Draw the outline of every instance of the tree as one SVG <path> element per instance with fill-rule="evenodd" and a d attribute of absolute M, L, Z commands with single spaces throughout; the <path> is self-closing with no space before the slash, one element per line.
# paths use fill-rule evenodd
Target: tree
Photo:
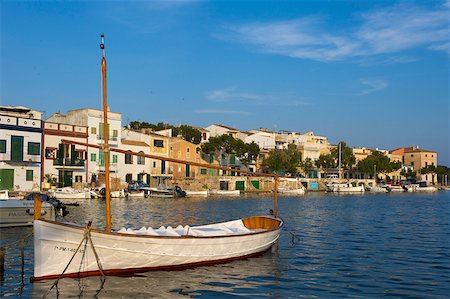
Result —
<path fill-rule="evenodd" d="M 183 139 L 187 141 L 195 144 L 199 144 L 201 142 L 201 138 L 202 136 L 201 131 L 191 126 L 185 125 L 181 125 L 178 127 L 173 127 L 172 130 L 173 136 L 179 136 L 181 135 Z"/>
<path fill-rule="evenodd" d="M 315 163 L 317 166 L 318 167 L 324 169 L 337 168 L 338 166 L 338 165 L 335 159 L 329 154 L 323 155 L 325 154 L 321 154 L 318 159 Z"/>
<path fill-rule="evenodd" d="M 332 149 L 330 154 L 326 155 L 320 155 L 318 160 L 316 163 L 317 166 L 323 168 L 321 169 L 337 168 L 339 164 L 339 147 L 342 149 L 340 154 L 341 158 L 341 168 L 345 170 L 351 170 L 356 161 L 356 159 L 351 148 L 347 146 L 346 142 L 341 141 L 336 148 Z"/>
<path fill-rule="evenodd" d="M 264 165 L 272 172 L 281 172 L 291 174 L 297 174 L 297 167 L 299 167 L 301 160 L 301 153 L 297 149 L 297 147 L 293 144 L 289 144 L 287 149 L 275 149 L 269 152 L 269 157 L 265 160 Z"/>
<path fill-rule="evenodd" d="M 300 163 L 300 167 L 304 172 L 307 175 L 310 171 L 314 169 L 315 165 L 314 161 L 312 160 L 308 157 L 309 158 L 305 158 L 305 160 L 301 162 Z"/>
<path fill-rule="evenodd" d="M 241 139 L 235 139 L 231 136 L 226 134 L 210 138 L 208 142 L 202 144 L 201 148 L 204 153 L 211 154 L 224 154 L 229 155 L 234 154 L 243 164 L 247 166 L 254 160 L 255 160 L 260 151 L 259 146 L 253 142 L 249 144 L 244 143 Z"/>
<path fill-rule="evenodd" d="M 157 131 L 169 129 L 172 129 L 172 136 L 181 136 L 185 140 L 192 143 L 197 144 L 201 143 L 201 134 L 200 130 L 188 125 L 181 125 L 177 127 L 167 123 L 161 122 L 156 124 L 146 123 L 148 122 L 131 121 L 128 125 L 129 128 L 137 131 L 141 129 L 150 129 L 153 131 Z"/>
<path fill-rule="evenodd" d="M 391 162 L 389 158 L 383 153 L 379 151 L 374 151 L 364 159 L 358 162 L 358 169 L 363 172 L 367 174 L 376 172 L 378 173 L 382 173 L 386 174 L 397 170 L 401 168 L 401 162 Z"/>
<path fill-rule="evenodd" d="M 400 171 L 400 174 L 408 179 L 416 179 L 417 174 L 416 171 L 411 170 L 413 169 L 409 169 L 406 171 L 405 169 L 402 169 L 401 173 Z"/>

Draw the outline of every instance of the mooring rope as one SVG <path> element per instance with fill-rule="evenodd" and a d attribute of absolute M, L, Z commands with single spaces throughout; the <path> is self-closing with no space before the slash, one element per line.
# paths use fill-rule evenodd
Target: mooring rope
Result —
<path fill-rule="evenodd" d="M 33 233 L 30 233 L 21 238 L 17 240 L 10 243 L 4 244 L 0 244 L 0 249 L 5 248 L 11 247 L 13 245 L 20 242 L 25 242 L 25 240 L 29 238 L 29 237 L 33 235 Z"/>
<path fill-rule="evenodd" d="M 94 245 L 92 240 L 91 231 L 92 227 L 92 223 L 93 222 L 89 221 L 84 231 L 83 237 L 74 253 L 63 271 L 47 292 L 42 298 L 46 298 L 53 288 L 57 285 L 59 281 L 63 276 L 65 272 L 66 271 L 73 260 L 75 256 L 78 252 L 84 241 L 85 243 L 86 241 L 85 245 L 86 247 L 88 240 L 90 245 L 96 259 L 97 264 L 102 277 L 102 285 L 104 282 L 104 278 L 105 276 L 102 265 Z M 86 252 L 86 249 L 85 248 L 83 255 L 83 259 Z"/>
<path fill-rule="evenodd" d="M 66 266 L 63 271 L 60 275 L 55 281 L 47 292 L 43 297 L 43 299 L 46 298 L 53 288 L 57 285 L 59 281 L 63 276 L 65 272 L 66 271 L 73 260 L 75 256 L 79 250 L 81 246 L 85 240 L 88 234 L 89 234 L 92 227 L 92 222 L 89 222 L 84 231 L 83 237 L 74 253 Z"/>

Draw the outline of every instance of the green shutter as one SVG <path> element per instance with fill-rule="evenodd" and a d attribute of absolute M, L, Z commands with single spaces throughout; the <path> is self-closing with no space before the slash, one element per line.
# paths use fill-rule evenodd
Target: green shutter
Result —
<path fill-rule="evenodd" d="M 104 166 L 105 163 L 104 158 L 104 151 L 101 149 L 99 149 L 99 166 Z"/>
<path fill-rule="evenodd" d="M 95 162 L 96 160 L 96 154 L 95 153 L 91 153 L 91 160 L 90 158 L 91 162 Z"/>
<path fill-rule="evenodd" d="M 186 165 L 186 177 L 190 177 L 190 165 Z"/>
<path fill-rule="evenodd" d="M 26 170 L 26 181 L 33 181 L 33 170 Z"/>
<path fill-rule="evenodd" d="M 2 190 L 7 189 L 12 190 L 14 186 L 14 169 L 0 169 L 0 189 Z"/>
<path fill-rule="evenodd" d="M 6 140 L 0 140 L 0 153 L 6 153 Z"/>
<path fill-rule="evenodd" d="M 244 191 L 245 189 L 245 181 L 236 181 L 235 186 L 236 188 L 234 189 Z"/>
<path fill-rule="evenodd" d="M 23 161 L 23 137 L 21 136 L 11 136 L 11 160 L 14 161 Z"/>
<path fill-rule="evenodd" d="M 40 143 L 30 142 L 28 142 L 28 154 L 31 155 L 39 155 L 40 153 Z"/>

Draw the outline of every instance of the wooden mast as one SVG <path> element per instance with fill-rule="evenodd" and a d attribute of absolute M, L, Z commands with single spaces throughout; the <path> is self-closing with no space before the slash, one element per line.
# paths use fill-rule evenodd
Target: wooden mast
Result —
<path fill-rule="evenodd" d="M 109 135 L 107 114 L 108 112 L 107 100 L 106 77 L 106 64 L 104 40 L 104 33 L 101 33 L 101 42 L 100 47 L 102 51 L 102 72 L 103 106 L 103 136 L 104 142 L 102 147 L 104 156 L 105 174 L 105 192 L 106 214 L 106 232 L 111 232 L 111 219 L 110 196 L 110 184 L 109 161 L 109 148 L 108 141 Z"/>

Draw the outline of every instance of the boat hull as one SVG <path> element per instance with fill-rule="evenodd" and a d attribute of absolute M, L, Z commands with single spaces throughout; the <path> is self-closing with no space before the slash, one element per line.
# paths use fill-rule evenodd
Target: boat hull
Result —
<path fill-rule="evenodd" d="M 0 227 L 30 226 L 33 224 L 34 216 L 34 200 L 0 200 Z M 41 213 L 41 217 L 48 220 L 55 220 L 55 210 L 53 206 L 47 203 L 43 203 Z"/>
<path fill-rule="evenodd" d="M 262 218 L 280 222 L 277 228 L 265 230 L 243 235 L 209 236 L 196 237 L 192 236 L 171 237 L 167 236 L 147 236 L 116 233 L 107 233 L 99 231 L 92 231 L 91 236 L 105 274 L 116 275 L 154 270 L 164 270 L 181 269 L 199 266 L 226 262 L 231 260 L 240 259 L 259 254 L 267 250 L 277 241 L 283 224 L 282 221 L 267 217 Z M 38 220 L 34 222 L 34 236 L 35 258 L 34 280 L 52 279 L 60 276 L 71 258 L 83 237 L 84 229 L 81 227 L 53 222 Z M 68 268 L 64 276 L 80 277 L 100 274 L 99 270 L 92 248 L 83 244 L 81 248 L 82 252 L 77 254 Z"/>

